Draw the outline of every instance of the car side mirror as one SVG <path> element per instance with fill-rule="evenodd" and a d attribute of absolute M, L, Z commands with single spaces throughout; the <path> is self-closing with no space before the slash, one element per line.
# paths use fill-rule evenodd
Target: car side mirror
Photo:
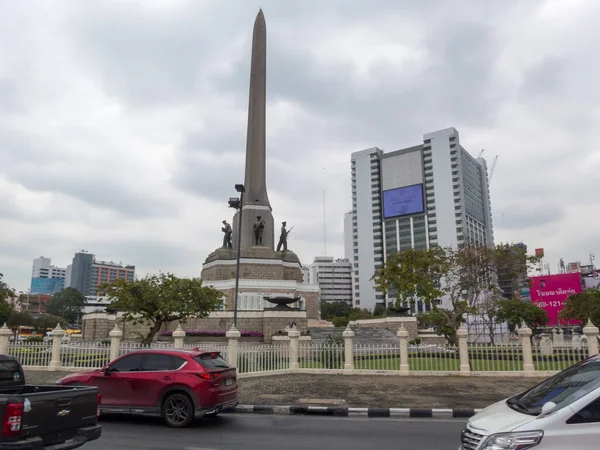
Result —
<path fill-rule="evenodd" d="M 111 374 L 111 370 L 110 367 L 106 367 L 103 371 L 103 372 L 105 376 L 109 376 Z"/>
<path fill-rule="evenodd" d="M 537 417 L 538 419 L 546 416 L 550 414 L 554 411 L 557 406 L 554 402 L 548 401 L 550 402 L 547 402 L 543 405 L 540 413 Z"/>

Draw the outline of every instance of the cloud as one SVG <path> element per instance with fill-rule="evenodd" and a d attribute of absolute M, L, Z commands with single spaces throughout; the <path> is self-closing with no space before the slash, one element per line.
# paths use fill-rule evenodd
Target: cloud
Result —
<path fill-rule="evenodd" d="M 419 143 L 424 133 L 452 126 L 461 132 L 461 143 L 474 155 L 485 147 L 488 160 L 499 154 L 491 186 L 496 241 L 524 240 L 530 247 L 546 247 L 547 260 L 584 259 L 597 243 L 592 227 L 580 225 L 600 220 L 595 176 L 600 166 L 599 112 L 600 94 L 596 87 L 600 66 L 592 57 L 599 34 L 595 19 L 600 11 L 597 1 L 510 0 L 506 2 L 377 0 L 287 1 L 263 0 L 268 36 L 267 184 L 275 218 L 296 225 L 289 244 L 306 263 L 323 252 L 325 221 L 328 254 L 343 257 L 343 215 L 350 207 L 349 153 L 374 146 L 390 151 Z M 168 269 L 182 275 L 199 275 L 204 258 L 221 243 L 220 222 L 234 213 L 226 205 L 236 183 L 243 182 L 251 36 L 256 6 L 243 0 L 208 2 L 163 0 L 116 2 L 91 1 L 48 5 L 34 0 L 6 5 L 0 20 L 0 270 L 16 288 L 28 287 L 32 259 L 43 254 L 64 267 L 82 247 L 102 258 L 136 265 L 140 274 Z"/>

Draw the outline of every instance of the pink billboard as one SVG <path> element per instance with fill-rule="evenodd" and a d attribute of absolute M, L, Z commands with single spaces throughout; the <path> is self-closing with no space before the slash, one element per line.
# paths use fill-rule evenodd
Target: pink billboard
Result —
<path fill-rule="evenodd" d="M 531 292 L 530 290 L 531 301 L 546 311 L 549 319 L 548 325 L 556 325 L 560 322 L 558 315 L 564 307 L 564 302 L 570 295 L 582 292 L 581 276 L 580 273 L 565 273 L 552 275 L 531 277 Z M 561 319 L 560 324 L 566 324 L 567 320 Z M 571 321 L 571 323 L 577 323 L 577 321 Z"/>

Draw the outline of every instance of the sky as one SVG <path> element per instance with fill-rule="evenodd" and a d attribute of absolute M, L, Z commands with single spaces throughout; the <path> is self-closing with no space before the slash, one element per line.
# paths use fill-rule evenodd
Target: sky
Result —
<path fill-rule="evenodd" d="M 547 264 L 556 272 L 558 260 L 586 262 L 600 247 L 597 229 L 600 218 L 599 182 L 600 158 L 600 77 L 598 16 L 600 3 L 594 0 L 344 0 L 260 0 L 165 0 L 31 1 L 0 3 L 0 271 L 9 285 L 22 291 L 29 287 L 32 259 L 43 255 L 62 268 L 71 262 L 74 253 L 85 248 L 99 259 L 134 264 L 140 276 L 165 270 L 180 276 L 199 276 L 205 257 L 222 243 L 221 222 L 234 216 L 226 201 L 235 194 L 234 185 L 243 181 L 252 26 L 260 5 L 267 22 L 267 185 L 275 219 L 295 226 L 288 245 L 306 263 L 325 253 L 324 224 L 327 256 L 343 257 L 343 214 L 350 209 L 350 153 L 374 146 L 390 151 L 422 143 L 422 134 L 454 126 L 459 131 L 462 145 L 476 157 L 483 148 L 489 164 L 499 154 L 490 187 L 496 242 L 525 242 L 530 249 L 545 247 Z"/>

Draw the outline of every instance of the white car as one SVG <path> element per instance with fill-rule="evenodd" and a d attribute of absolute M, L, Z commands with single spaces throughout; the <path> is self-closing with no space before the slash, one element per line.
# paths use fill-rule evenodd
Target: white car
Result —
<path fill-rule="evenodd" d="M 471 418 L 462 432 L 460 450 L 594 450 L 600 448 L 600 355 L 596 355 L 576 364 L 522 393 L 494 404 L 483 410 Z"/>

